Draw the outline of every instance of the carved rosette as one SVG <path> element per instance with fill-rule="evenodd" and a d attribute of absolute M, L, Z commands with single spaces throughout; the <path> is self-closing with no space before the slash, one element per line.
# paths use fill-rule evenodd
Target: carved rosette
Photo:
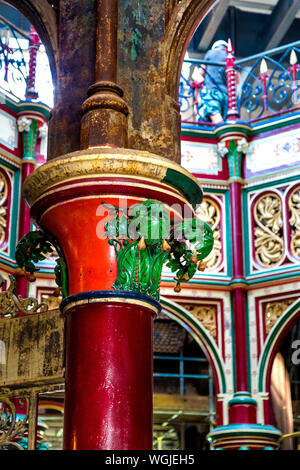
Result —
<path fill-rule="evenodd" d="M 300 259 L 300 187 L 297 187 L 290 195 L 288 201 L 289 212 L 290 234 L 290 250 L 293 256 Z"/>
<path fill-rule="evenodd" d="M 254 237 L 255 259 L 261 265 L 268 267 L 278 264 L 282 260 L 284 253 L 284 243 L 282 231 L 283 223 L 281 198 L 277 194 L 273 193 L 269 193 L 263 195 L 257 199 L 253 209 L 254 225 Z"/>
<path fill-rule="evenodd" d="M 283 315 L 288 308 L 294 301 L 296 299 L 291 299 L 293 300 L 289 300 L 277 302 L 270 302 L 266 305 L 264 315 L 265 326 L 266 330 L 266 334 L 268 335 L 270 331 L 279 318 Z"/>
<path fill-rule="evenodd" d="M 191 313 L 202 325 L 208 332 L 213 339 L 216 340 L 216 316 L 217 314 L 215 305 L 194 305 L 188 304 L 190 305 L 183 305 L 183 307 Z"/>
<path fill-rule="evenodd" d="M 203 260 L 208 270 L 213 271 L 217 270 L 220 266 L 222 262 L 222 243 L 221 220 L 221 212 L 218 204 L 211 198 L 205 197 L 202 202 L 199 209 L 197 210 L 197 214 L 200 218 L 200 219 L 209 224 L 213 232 L 214 238 L 214 244 L 212 252 Z"/>
<path fill-rule="evenodd" d="M 8 192 L 8 185 L 5 177 L 0 171 L 0 246 L 2 246 L 5 240 L 6 235 L 7 219 L 7 210 L 5 206 L 6 200 L 7 202 Z"/>

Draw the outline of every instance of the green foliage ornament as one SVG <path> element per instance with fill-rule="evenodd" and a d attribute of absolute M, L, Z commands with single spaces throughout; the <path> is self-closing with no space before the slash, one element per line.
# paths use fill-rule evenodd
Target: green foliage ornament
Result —
<path fill-rule="evenodd" d="M 203 270 L 203 260 L 212 250 L 214 241 L 213 233 L 209 225 L 195 218 L 190 218 L 175 226 L 171 226 L 169 214 L 162 203 L 151 199 L 128 208 L 128 213 L 123 209 L 112 206 L 105 205 L 111 219 L 105 224 L 105 234 L 110 245 L 114 246 L 118 265 L 118 273 L 116 281 L 113 285 L 114 289 L 136 292 L 148 295 L 159 301 L 159 287 L 162 269 L 165 263 L 175 275 L 176 284 L 175 291 L 180 291 L 180 282 L 186 282 L 192 278 L 198 269 Z"/>
<path fill-rule="evenodd" d="M 32 231 L 26 234 L 19 242 L 17 246 L 15 256 L 17 264 L 25 275 L 27 271 L 31 275 L 30 280 L 34 279 L 33 273 L 40 271 L 36 266 L 36 263 L 44 260 L 56 251 L 51 237 L 38 230 L 36 231 Z M 63 297 L 67 297 L 67 286 L 68 282 L 67 277 L 67 267 L 64 258 L 61 256 L 56 259 L 56 266 L 54 270 L 55 272 L 57 285 L 61 288 Z"/>

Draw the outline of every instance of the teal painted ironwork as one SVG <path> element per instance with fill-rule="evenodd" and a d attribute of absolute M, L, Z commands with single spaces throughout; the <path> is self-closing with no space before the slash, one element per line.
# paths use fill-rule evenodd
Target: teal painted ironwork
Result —
<path fill-rule="evenodd" d="M 229 176 L 231 180 L 238 179 L 242 178 L 241 177 L 242 167 L 242 156 L 243 156 L 242 152 L 238 150 L 238 145 L 236 141 L 232 139 L 229 143 L 228 150 L 228 156 L 227 154 L 229 172 Z"/>
<path fill-rule="evenodd" d="M 53 241 L 51 237 L 38 230 L 27 233 L 19 242 L 17 246 L 15 256 L 17 264 L 23 271 L 24 273 L 29 272 L 34 279 L 34 273 L 39 271 L 36 265 L 39 261 L 45 260 L 48 256 L 56 251 Z M 56 261 L 55 273 L 57 285 L 61 288 L 63 297 L 68 295 L 68 287 L 67 265 L 62 255 Z"/>
<path fill-rule="evenodd" d="M 208 224 L 202 222 L 195 218 L 186 220 L 176 226 L 172 226 L 169 215 L 162 203 L 151 199 L 128 208 L 128 212 L 122 209 L 104 204 L 108 210 L 111 217 L 105 226 L 105 235 L 109 238 L 108 243 L 115 248 L 118 266 L 118 273 L 117 278 L 113 285 L 114 289 L 137 292 L 148 295 L 159 301 L 159 290 L 162 268 L 165 262 L 174 274 L 177 285 L 175 289 L 180 290 L 179 284 L 192 278 L 198 268 L 202 270 L 201 262 L 212 250 L 214 241 L 212 231 Z"/>

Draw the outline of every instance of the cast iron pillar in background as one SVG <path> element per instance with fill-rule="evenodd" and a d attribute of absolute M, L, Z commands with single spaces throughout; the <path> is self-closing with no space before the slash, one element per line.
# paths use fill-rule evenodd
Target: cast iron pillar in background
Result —
<path fill-rule="evenodd" d="M 236 86 L 237 82 L 236 73 L 235 59 L 234 50 L 230 39 L 228 39 L 227 52 L 226 62 L 225 67 L 227 90 L 228 106 L 227 111 L 226 120 L 233 121 L 239 120 L 240 118 L 237 105 L 237 93 Z"/>
<path fill-rule="evenodd" d="M 229 423 L 256 423 L 256 402 L 251 396 L 249 389 L 248 374 L 248 349 L 247 326 L 247 293 L 245 280 L 244 263 L 243 218 L 242 190 L 243 180 L 243 160 L 248 147 L 247 138 L 247 126 L 237 123 L 229 125 L 224 124 L 218 132 L 220 141 L 219 146 L 220 150 L 227 159 L 229 175 L 231 238 L 232 273 L 231 292 L 231 304 L 234 328 L 233 334 L 234 354 L 234 362 L 235 366 L 234 375 L 234 381 L 235 387 L 233 400 L 229 401 Z"/>
<path fill-rule="evenodd" d="M 38 50 L 41 44 L 40 39 L 37 33 L 31 24 L 30 31 L 29 56 L 29 72 L 27 81 L 26 100 L 34 100 L 38 98 L 38 93 L 37 93 L 35 84 L 36 80 L 36 62 Z"/>
<path fill-rule="evenodd" d="M 226 157 L 228 165 L 230 200 L 231 249 L 232 263 L 231 302 L 233 328 L 232 335 L 234 362 L 233 380 L 234 384 L 234 391 L 233 396 L 228 402 L 228 425 L 220 426 L 211 432 L 209 437 L 212 443 L 212 448 L 238 450 L 278 448 L 279 431 L 273 427 L 257 424 L 257 401 L 252 397 L 249 380 L 250 366 L 248 358 L 249 342 L 247 331 L 248 327 L 247 302 L 247 286 L 245 279 L 243 226 L 243 211 L 242 188 L 244 183 L 243 176 L 243 162 L 248 146 L 248 136 L 251 130 L 249 125 L 240 121 L 237 104 L 235 59 L 232 44 L 228 39 L 227 57 L 225 69 L 227 79 L 228 101 L 228 109 L 225 123 L 218 126 L 217 132 L 218 142 L 218 150 L 222 157 Z"/>
<path fill-rule="evenodd" d="M 46 105 L 38 101 L 38 94 L 36 90 L 36 63 L 37 53 L 41 43 L 40 39 L 32 25 L 31 27 L 29 49 L 29 67 L 27 80 L 26 99 L 19 104 L 18 119 L 17 123 L 19 132 L 22 136 L 23 153 L 22 157 L 21 178 L 21 189 L 23 187 L 25 180 L 32 172 L 36 165 L 36 151 L 38 139 L 44 138 L 40 134 L 40 129 L 46 127 L 49 120 L 50 112 L 50 108 Z M 30 231 L 31 227 L 29 208 L 21 195 L 19 210 L 19 223 L 18 236 L 19 240 Z M 28 280 L 20 270 L 17 270 L 15 274 L 16 278 L 16 290 L 17 294 L 25 298 L 27 297 L 28 285 Z"/>
<path fill-rule="evenodd" d="M 218 130 L 219 149 L 223 156 L 227 158 L 229 178 L 231 235 L 232 277 L 231 306 L 233 314 L 234 330 L 233 334 L 234 354 L 234 381 L 235 387 L 233 399 L 229 403 L 229 423 L 243 423 L 256 424 L 256 402 L 251 396 L 248 380 L 249 367 L 248 363 L 247 312 L 247 293 L 245 281 L 244 260 L 243 221 L 242 187 L 243 183 L 243 160 L 248 148 L 248 137 L 250 129 L 248 125 L 244 124 L 240 120 L 237 104 L 236 73 L 234 50 L 230 39 L 228 39 L 227 54 L 225 69 L 227 82 L 228 106 L 226 121 Z"/>
<path fill-rule="evenodd" d="M 159 310 L 159 285 L 161 266 L 170 248 L 167 242 L 158 237 L 149 249 L 148 240 L 129 241 L 127 233 L 108 240 L 107 232 L 111 233 L 106 224 L 112 208 L 118 208 L 117 232 L 124 225 L 120 218 L 133 206 L 150 200 L 159 202 L 172 221 L 182 222 L 180 212 L 193 214 L 203 195 L 198 180 L 174 162 L 144 151 L 125 149 L 127 141 L 127 106 L 122 97 L 123 92 L 116 84 L 117 50 L 117 0 L 98 0 L 98 21 L 96 47 L 95 83 L 89 90 L 89 96 L 83 105 L 81 136 L 81 150 L 51 160 L 34 171 L 25 182 L 23 194 L 31 209 L 31 217 L 41 229 L 55 241 L 67 268 L 67 280 L 64 273 L 64 290 L 68 291 L 60 307 L 66 318 L 66 362 L 65 383 L 64 450 L 94 450 L 109 449 L 140 450 L 152 448 L 152 360 L 153 356 L 152 339 L 153 318 Z M 196 272 L 198 260 L 208 255 L 203 252 L 200 258 L 190 251 L 191 271 Z M 182 273 L 180 278 L 185 280 L 189 273 Z"/>

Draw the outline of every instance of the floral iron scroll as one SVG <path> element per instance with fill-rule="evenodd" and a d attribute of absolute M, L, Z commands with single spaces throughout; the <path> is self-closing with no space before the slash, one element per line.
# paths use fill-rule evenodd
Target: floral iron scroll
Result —
<path fill-rule="evenodd" d="M 17 442 L 22 439 L 27 431 L 28 412 L 21 420 L 17 420 L 16 409 L 14 404 L 9 398 L 1 399 L 2 406 L 0 409 L 0 450 L 23 450 L 23 447 Z"/>
<path fill-rule="evenodd" d="M 22 270 L 24 276 L 26 272 L 30 273 L 29 280 L 35 280 L 34 273 L 40 270 L 34 264 L 42 261 L 55 252 L 54 242 L 49 235 L 47 235 L 40 231 L 32 231 L 25 235 L 18 243 L 15 256 L 17 264 Z M 57 285 L 61 288 L 63 297 L 67 297 L 67 286 L 68 282 L 67 277 L 67 265 L 62 255 L 56 261 L 55 273 Z"/>
<path fill-rule="evenodd" d="M 8 192 L 8 185 L 6 180 L 3 174 L 1 172 L 0 175 L 0 246 L 2 246 L 5 240 L 6 235 L 7 221 L 7 209 L 5 206 L 6 200 L 7 202 Z"/>
<path fill-rule="evenodd" d="M 221 212 L 219 207 L 217 203 L 212 199 L 208 198 L 204 198 L 198 212 L 199 216 L 202 220 L 210 225 L 213 232 L 214 238 L 214 245 L 213 249 L 207 258 L 204 259 L 207 269 L 211 270 L 215 270 L 221 265 L 222 261 L 222 242 L 221 219 Z"/>
<path fill-rule="evenodd" d="M 257 200 L 254 209 L 254 214 L 255 228 L 254 233 L 255 239 L 254 243 L 255 249 L 255 255 L 258 262 L 265 266 L 270 266 L 279 262 L 282 258 L 284 249 L 282 235 L 282 228 L 283 224 L 281 202 L 280 198 L 276 194 L 270 193 L 264 195 Z"/>
<path fill-rule="evenodd" d="M 162 268 L 165 263 L 175 275 L 176 284 L 175 291 L 180 292 L 180 282 L 186 282 L 192 278 L 198 269 L 203 270 L 205 266 L 202 260 L 212 251 L 214 241 L 213 233 L 209 225 L 195 218 L 186 219 L 182 222 L 175 225 L 170 222 L 169 215 L 163 204 L 157 201 L 149 200 L 129 207 L 126 212 L 116 207 L 104 204 L 111 217 L 105 226 L 109 244 L 115 247 L 118 266 L 118 275 L 113 287 L 117 290 L 122 290 L 143 293 L 159 301 L 159 286 Z"/>
<path fill-rule="evenodd" d="M 290 249 L 292 253 L 296 258 L 300 259 L 300 189 L 298 186 L 290 195 L 288 202 L 289 207 L 290 215 L 289 221 L 291 229 L 290 242 Z"/>
<path fill-rule="evenodd" d="M 8 316 L 13 317 L 18 316 L 19 312 L 27 315 L 35 313 L 42 313 L 48 311 L 48 305 L 45 303 L 41 303 L 36 299 L 31 297 L 23 299 L 20 295 L 17 296 L 15 292 L 16 287 L 16 283 L 15 278 L 11 275 L 9 275 L 10 283 L 6 291 L 0 292 L 0 318 Z M 2 280 L 0 286 L 1 288 L 4 284 L 4 280 L 0 274 Z"/>
<path fill-rule="evenodd" d="M 253 202 L 251 207 L 252 215 L 252 227 L 254 235 L 253 246 L 253 258 L 255 267 L 259 269 L 263 268 L 267 269 L 279 266 L 299 264 L 300 255 L 300 186 L 291 184 L 281 183 L 281 185 L 266 192 L 260 193 L 252 199 Z"/>

